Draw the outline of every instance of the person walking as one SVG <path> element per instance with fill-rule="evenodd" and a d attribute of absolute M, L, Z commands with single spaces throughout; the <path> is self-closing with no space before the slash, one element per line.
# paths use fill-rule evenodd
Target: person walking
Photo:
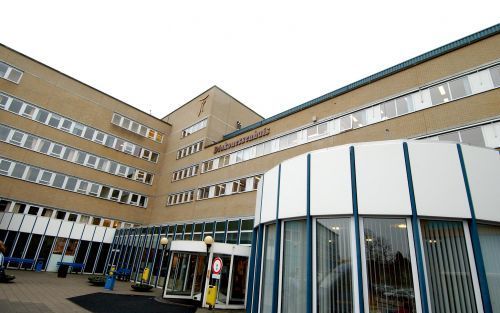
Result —
<path fill-rule="evenodd" d="M 3 270 L 4 256 L 5 252 L 6 254 L 6 249 L 4 244 L 3 241 L 0 240 L 0 270 Z"/>

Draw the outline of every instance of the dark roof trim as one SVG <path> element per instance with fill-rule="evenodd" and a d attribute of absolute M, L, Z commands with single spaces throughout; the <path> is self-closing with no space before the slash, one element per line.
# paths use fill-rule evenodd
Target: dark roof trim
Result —
<path fill-rule="evenodd" d="M 109 97 L 127 106 L 156 120 L 166 124 L 172 126 L 171 124 L 146 112 L 131 105 L 121 100 L 83 82 L 52 67 L 45 64 L 14 49 L 0 42 L 0 45 L 32 61 L 48 68 L 56 72 L 77 82 L 96 91 Z M 21 70 L 24 72 L 24 70 L 20 69 Z"/>
<path fill-rule="evenodd" d="M 338 89 L 319 97 L 260 121 L 236 131 L 227 134 L 223 136 L 223 140 L 229 139 L 280 119 L 311 107 L 318 104 L 354 90 L 386 77 L 397 73 L 440 56 L 500 33 L 500 23 L 495 25 L 433 50 L 413 58 L 374 74 Z"/>

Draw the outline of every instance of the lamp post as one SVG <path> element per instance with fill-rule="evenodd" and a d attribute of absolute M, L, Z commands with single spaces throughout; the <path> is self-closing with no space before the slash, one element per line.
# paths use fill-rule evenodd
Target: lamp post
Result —
<path fill-rule="evenodd" d="M 206 245 L 207 252 L 206 253 L 206 258 L 205 267 L 206 269 L 202 285 L 202 293 L 200 298 L 201 302 L 201 307 L 203 307 L 203 305 L 206 287 L 207 277 L 209 280 L 209 271 L 210 273 L 209 266 L 209 255 L 210 249 L 214 241 L 213 237 L 209 235 L 207 235 L 203 240 Z"/>
<path fill-rule="evenodd" d="M 163 251 L 163 258 L 161 263 L 160 264 L 160 269 L 159 274 L 161 278 L 162 272 L 162 266 L 165 262 L 165 258 L 168 258 L 168 253 L 165 257 L 165 252 L 167 251 L 167 247 L 169 242 L 169 239 L 166 237 L 162 237 L 160 240 L 160 244 L 162 245 Z M 167 274 L 165 275 L 164 290 L 166 285 Z M 167 261 L 167 265 L 168 267 L 168 263 Z M 162 291 L 165 292 L 165 290 Z M 167 272 L 168 274 L 168 269 Z"/>

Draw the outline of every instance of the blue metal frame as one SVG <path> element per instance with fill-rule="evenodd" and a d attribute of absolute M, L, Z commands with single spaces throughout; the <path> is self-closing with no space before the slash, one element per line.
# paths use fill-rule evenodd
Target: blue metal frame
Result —
<path fill-rule="evenodd" d="M 307 199 L 306 206 L 307 210 L 306 214 L 306 240 L 307 250 L 306 254 L 307 258 L 306 263 L 306 313 L 312 313 L 313 307 L 313 281 L 312 277 L 313 273 L 313 259 L 313 248 L 312 250 L 313 241 L 312 220 L 310 208 L 311 196 L 311 154 L 308 154 L 307 157 Z"/>
<path fill-rule="evenodd" d="M 355 163 L 355 153 L 354 146 L 350 146 L 349 150 L 350 152 L 351 181 L 352 198 L 353 212 L 355 231 L 356 243 L 355 241 L 356 249 L 356 261 L 358 273 L 357 277 L 357 281 L 359 294 L 359 306 L 360 312 L 365 312 L 364 305 L 363 280 L 363 275 L 361 257 L 361 245 L 358 208 L 357 197 L 356 170 Z"/>
<path fill-rule="evenodd" d="M 255 262 L 256 256 L 255 258 L 256 248 L 257 244 L 256 243 L 258 230 L 254 228 L 252 236 L 252 242 L 250 258 L 248 276 L 247 288 L 246 307 L 246 311 L 247 313 L 251 313 L 251 309 L 253 294 L 253 287 L 255 272 L 254 274 L 255 268 Z"/>
<path fill-rule="evenodd" d="M 272 313 L 277 313 L 278 305 L 279 280 L 280 266 L 280 260 L 281 228 L 281 223 L 279 219 L 279 214 L 280 192 L 281 168 L 281 163 L 278 168 L 278 181 L 277 192 L 276 215 L 276 231 L 275 244 L 274 269 L 273 288 L 272 309 Z"/>
<path fill-rule="evenodd" d="M 486 272 L 479 237 L 478 229 L 472 197 L 463 155 L 462 149 L 460 144 L 457 144 L 457 149 L 466 190 L 471 215 L 470 226 L 470 232 L 472 245 L 477 271 L 481 295 L 483 302 L 483 308 L 485 313 L 492 313 L 493 311 L 490 295 L 489 288 L 487 281 Z"/>
<path fill-rule="evenodd" d="M 256 247 L 256 258 L 255 279 L 253 289 L 252 313 L 257 313 L 259 309 L 260 297 L 260 288 L 262 263 L 263 247 L 263 230 L 264 226 L 259 223 L 258 230 L 258 243 Z"/>
<path fill-rule="evenodd" d="M 408 186 L 411 207 L 412 213 L 412 220 L 411 218 L 412 226 L 413 237 L 415 248 L 416 258 L 417 264 L 418 278 L 420 289 L 422 312 L 427 313 L 429 312 L 425 274 L 424 267 L 422 246 L 420 238 L 420 226 L 418 220 L 414 189 L 412 177 L 411 166 L 409 155 L 408 147 L 406 142 L 403 142 L 403 148 Z"/>

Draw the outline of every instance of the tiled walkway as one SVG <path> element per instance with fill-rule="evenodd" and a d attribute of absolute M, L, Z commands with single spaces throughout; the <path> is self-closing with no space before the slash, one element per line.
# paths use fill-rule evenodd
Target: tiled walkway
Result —
<path fill-rule="evenodd" d="M 38 313 L 45 312 L 90 312 L 66 299 L 66 298 L 97 292 L 108 292 L 124 294 L 138 294 L 130 290 L 131 283 L 117 281 L 113 291 L 108 291 L 103 288 L 90 285 L 87 281 L 87 276 L 72 274 L 67 276 L 67 278 L 58 278 L 56 273 L 50 273 L 44 272 L 38 273 L 30 271 L 18 271 L 8 270 L 8 274 L 17 276 L 13 283 L 5 284 L 0 284 L 0 312 L 24 312 L 29 313 L 34 312 Z M 160 296 L 162 290 L 158 289 L 154 289 L 153 293 L 148 293 L 148 295 Z"/>
<path fill-rule="evenodd" d="M 21 271 L 8 270 L 7 273 L 16 276 L 15 282 L 7 284 L 0 283 L 0 313 L 7 313 L 13 312 L 18 313 L 43 313 L 90 312 L 66 299 L 72 297 L 99 292 L 106 292 L 124 294 L 132 294 L 136 295 L 141 294 L 130 290 L 131 282 L 125 282 L 117 281 L 113 291 L 106 290 L 102 287 L 93 286 L 89 284 L 86 275 L 68 274 L 67 278 L 58 278 L 56 273 L 26 271 L 20 270 Z M 203 309 L 198 309 L 197 313 L 206 313 L 210 312 L 219 313 L 227 312 L 238 313 L 243 311 L 234 311 L 218 310 L 210 311 Z M 154 288 L 152 292 L 143 294 L 145 295 L 161 297 L 161 289 Z"/>

